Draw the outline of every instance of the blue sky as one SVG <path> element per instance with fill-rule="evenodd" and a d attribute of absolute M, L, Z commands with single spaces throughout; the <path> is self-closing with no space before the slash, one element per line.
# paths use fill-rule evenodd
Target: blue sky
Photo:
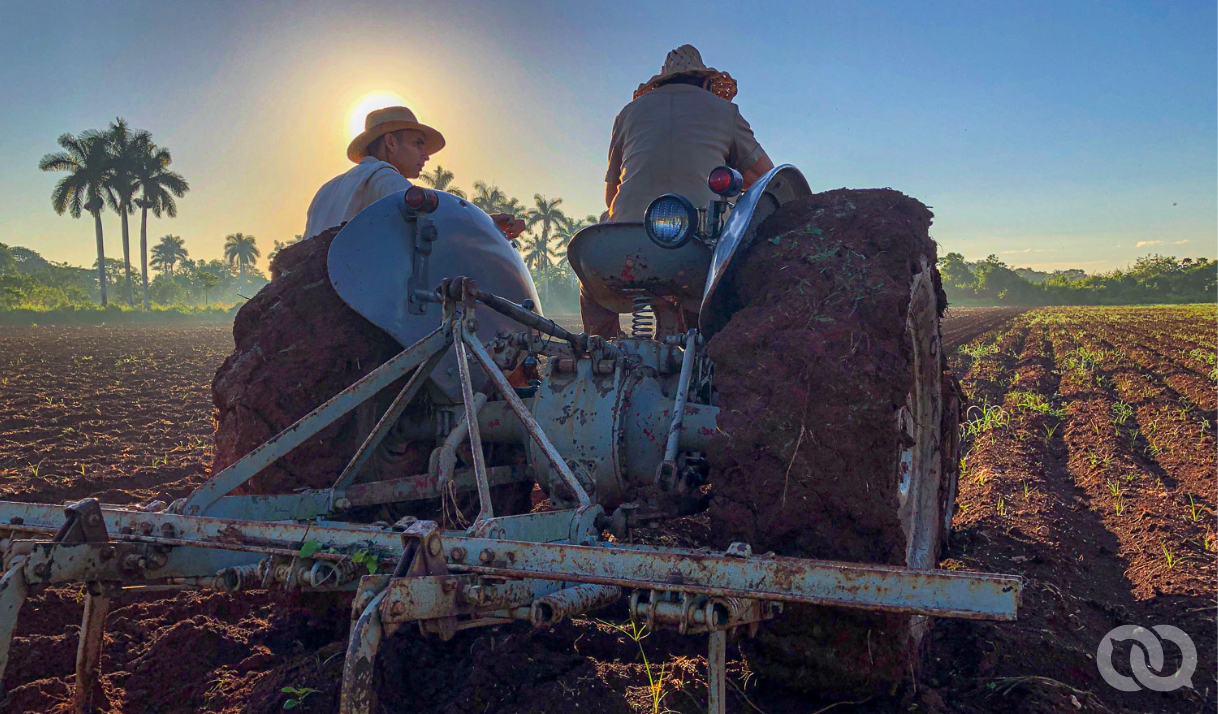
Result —
<path fill-rule="evenodd" d="M 600 213 L 608 129 L 636 86 L 657 71 L 668 49 L 689 41 L 699 47 L 708 64 L 730 72 L 739 82 L 738 104 L 772 158 L 800 166 L 815 190 L 891 186 L 932 205 L 942 253 L 954 249 L 975 260 L 994 252 L 1012 265 L 1110 270 L 1149 252 L 1215 257 L 1218 252 L 1218 56 L 1215 3 L 665 3 L 367 3 L 301 2 L 5 3 L 0 38 L 0 242 L 32 247 L 53 259 L 88 265 L 93 259 L 92 226 L 51 212 L 48 197 L 57 177 L 35 168 L 60 133 L 102 127 L 117 115 L 151 131 L 193 186 L 174 220 L 151 220 L 150 235 L 181 234 L 194 257 L 217 257 L 228 232 L 254 233 L 264 250 L 302 230 L 306 208 L 317 186 L 345 168 L 348 115 L 361 98 L 382 90 L 403 96 L 421 118 L 445 132 L 450 145 L 431 160 L 455 171 L 459 186 L 486 179 L 529 203 L 534 192 L 561 197 L 572 215 Z M 117 216 L 106 215 L 107 255 L 120 255 Z"/>

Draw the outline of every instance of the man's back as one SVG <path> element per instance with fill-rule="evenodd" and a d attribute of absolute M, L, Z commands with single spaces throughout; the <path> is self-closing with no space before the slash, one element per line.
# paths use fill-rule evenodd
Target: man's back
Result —
<path fill-rule="evenodd" d="M 304 236 L 308 238 L 348 221 L 364 208 L 384 196 L 410 188 L 411 182 L 389 163 L 369 156 L 364 158 L 351 169 L 329 181 L 319 189 L 310 206 Z"/>
<path fill-rule="evenodd" d="M 610 149 L 607 183 L 621 183 L 609 212 L 610 221 L 641 221 L 647 205 L 662 193 L 680 193 L 697 206 L 707 205 L 713 197 L 705 181 L 712 168 L 725 163 L 743 172 L 752 166 L 764 153 L 736 106 L 699 87 L 686 84 L 668 84 L 650 91 L 624 107 L 615 121 Z"/>

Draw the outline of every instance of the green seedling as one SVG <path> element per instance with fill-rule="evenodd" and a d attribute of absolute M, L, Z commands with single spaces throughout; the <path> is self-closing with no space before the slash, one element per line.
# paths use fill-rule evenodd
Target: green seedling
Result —
<path fill-rule="evenodd" d="M 1168 569 L 1173 569 L 1178 560 L 1178 558 L 1171 553 L 1164 543 L 1160 543 L 1165 557 L 1166 564 Z"/>
<path fill-rule="evenodd" d="M 320 541 L 316 540 L 310 540 L 303 544 L 299 553 L 300 557 L 305 558 L 310 558 L 320 549 L 321 545 Z"/>
<path fill-rule="evenodd" d="M 1195 503 L 1193 495 L 1191 493 L 1188 495 L 1189 501 L 1189 512 L 1190 520 L 1195 523 L 1200 519 L 1201 512 Z"/>
<path fill-rule="evenodd" d="M 658 675 L 653 674 L 653 669 L 646 655 L 641 641 L 650 635 L 645 625 L 641 627 L 635 622 L 631 620 L 624 624 L 620 625 L 597 619 L 597 622 L 618 631 L 634 642 L 639 650 L 649 683 L 649 689 L 652 701 L 652 714 L 661 714 L 660 706 L 664 695 L 663 691 L 664 667 L 660 668 Z"/>
<path fill-rule="evenodd" d="M 1118 401 L 1112 405 L 1113 419 L 1114 425 L 1123 425 L 1129 418 L 1133 416 L 1134 411 L 1131 405 L 1123 401 Z"/>
<path fill-rule="evenodd" d="M 379 561 L 375 554 L 363 550 L 355 552 L 352 556 L 353 562 L 363 564 L 370 575 L 374 574 L 378 571 L 379 565 Z"/>
<path fill-rule="evenodd" d="M 1001 496 L 999 496 L 997 501 L 996 508 L 996 512 L 999 517 L 1005 518 L 1007 510 L 1004 498 Z"/>
<path fill-rule="evenodd" d="M 283 710 L 292 709 L 304 704 L 306 698 L 312 694 L 320 692 L 318 690 L 306 687 L 296 687 L 286 686 L 281 689 L 282 693 L 292 695 L 283 703 Z"/>
<path fill-rule="evenodd" d="M 1025 500 L 1029 500 L 1030 492 L 1029 486 L 1026 480 L 1023 483 L 1023 495 Z"/>
<path fill-rule="evenodd" d="M 983 343 L 974 345 L 961 345 L 958 349 L 959 352 L 968 356 L 975 360 L 998 353 L 999 349 L 996 343 Z"/>

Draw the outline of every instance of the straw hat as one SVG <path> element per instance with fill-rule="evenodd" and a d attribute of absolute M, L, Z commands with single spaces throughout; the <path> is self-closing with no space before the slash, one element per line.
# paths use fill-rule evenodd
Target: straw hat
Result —
<path fill-rule="evenodd" d="M 654 89 L 663 81 L 679 75 L 691 75 L 711 78 L 710 91 L 729 102 L 737 93 L 737 82 L 726 72 L 706 67 L 698 50 L 691 45 L 685 44 L 669 52 L 660 73 L 638 87 L 633 96 L 636 99 Z"/>
<path fill-rule="evenodd" d="M 429 155 L 434 154 L 445 146 L 445 140 L 439 132 L 431 127 L 418 122 L 413 112 L 404 106 L 393 106 L 373 111 L 366 116 L 365 131 L 352 140 L 346 153 L 350 160 L 357 163 L 368 155 L 367 149 L 372 142 L 385 134 L 404 129 L 413 129 L 421 131 L 425 138 L 425 150 Z"/>

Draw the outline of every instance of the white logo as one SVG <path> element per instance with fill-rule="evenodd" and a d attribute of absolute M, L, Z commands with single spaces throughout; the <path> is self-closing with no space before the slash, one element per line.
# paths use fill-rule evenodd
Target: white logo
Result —
<path fill-rule="evenodd" d="M 1171 625 L 1157 625 L 1152 628 L 1154 633 L 1144 627 L 1132 625 L 1123 625 L 1115 628 L 1106 634 L 1100 643 L 1096 654 L 1097 666 L 1104 680 L 1115 689 L 1126 692 L 1133 692 L 1144 688 L 1160 692 L 1172 691 L 1185 686 L 1193 688 L 1192 677 L 1198 664 L 1198 655 L 1194 643 L 1184 631 Z M 1128 677 L 1117 672 L 1112 665 L 1113 643 L 1118 640 L 1133 640 L 1142 646 L 1131 646 L 1130 667 L 1134 677 Z M 1164 653 L 1160 638 L 1173 643 L 1181 650 L 1182 658 L 1179 670 L 1167 677 L 1154 674 L 1151 670 L 1161 671 L 1164 663 Z"/>

